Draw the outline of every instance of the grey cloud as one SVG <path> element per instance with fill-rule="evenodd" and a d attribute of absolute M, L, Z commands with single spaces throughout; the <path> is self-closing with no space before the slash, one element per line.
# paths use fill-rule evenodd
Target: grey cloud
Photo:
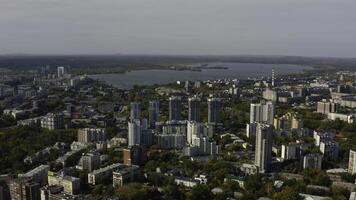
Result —
<path fill-rule="evenodd" d="M 351 0 L 182 0 L 0 0 L 0 53 L 23 53 L 94 54 L 117 53 L 140 54 L 246 54 L 327 56 L 356 57 L 356 28 L 354 24 L 356 20 L 356 1 Z"/>

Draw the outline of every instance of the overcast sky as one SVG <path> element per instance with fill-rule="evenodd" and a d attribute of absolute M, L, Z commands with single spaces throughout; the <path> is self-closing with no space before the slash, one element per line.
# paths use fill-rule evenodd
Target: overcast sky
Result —
<path fill-rule="evenodd" d="M 16 53 L 47 54 L 111 54 L 115 53 L 134 54 L 196 54 L 239 55 L 244 54 L 322 56 L 356 57 L 356 0 L 0 0 L 0 54 Z"/>

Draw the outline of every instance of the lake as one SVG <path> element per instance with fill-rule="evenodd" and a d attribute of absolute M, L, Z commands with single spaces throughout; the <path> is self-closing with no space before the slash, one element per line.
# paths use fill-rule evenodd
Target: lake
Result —
<path fill-rule="evenodd" d="M 172 70 L 157 70 L 159 69 L 130 71 L 125 73 L 117 74 L 103 74 L 89 75 L 91 78 L 102 81 L 119 88 L 125 89 L 129 89 L 136 85 L 142 85 L 165 84 L 180 81 L 194 81 L 199 80 L 203 81 L 207 80 L 228 79 L 239 79 L 256 78 L 270 76 L 273 67 L 276 75 L 281 74 L 301 73 L 305 69 L 311 69 L 311 66 L 305 66 L 289 64 L 267 64 L 245 63 L 208 63 L 206 67 L 227 67 L 227 69 L 203 69 L 200 71 L 192 71 L 188 70 L 184 71 Z M 194 65 L 199 67 L 200 65 Z"/>

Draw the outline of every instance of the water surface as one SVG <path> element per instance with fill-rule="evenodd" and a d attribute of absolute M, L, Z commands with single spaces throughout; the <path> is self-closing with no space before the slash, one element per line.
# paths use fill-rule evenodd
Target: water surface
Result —
<path fill-rule="evenodd" d="M 89 77 L 102 81 L 119 88 L 125 89 L 129 89 L 136 85 L 142 85 L 165 84 L 180 81 L 213 80 L 229 78 L 230 79 L 238 78 L 236 79 L 258 78 L 264 76 L 271 76 L 272 69 L 274 69 L 276 74 L 284 74 L 297 73 L 301 72 L 305 69 L 309 69 L 312 67 L 299 65 L 285 64 L 267 64 L 245 63 L 208 63 L 206 67 L 226 67 L 229 69 L 203 69 L 200 71 L 195 71 L 159 70 L 155 69 L 151 70 L 145 70 L 131 71 L 120 74 L 104 74 L 90 75 Z"/>

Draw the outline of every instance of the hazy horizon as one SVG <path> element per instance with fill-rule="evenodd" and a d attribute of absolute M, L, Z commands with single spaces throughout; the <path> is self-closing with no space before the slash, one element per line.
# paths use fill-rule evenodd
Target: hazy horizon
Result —
<path fill-rule="evenodd" d="M 7 0 L 0 0 L 0 25 L 1 29 L 0 42 L 0 54 L 83 55 L 177 55 L 198 56 L 202 55 L 223 56 L 296 56 L 319 57 L 356 57 L 356 27 L 354 23 L 356 19 L 356 1 L 352 0 L 300 0 L 296 1 L 288 0 L 270 0 L 261 2 L 257 0 L 204 0 L 184 1 L 162 0 L 105 0 L 101 1 L 89 0 L 23 0 L 19 1 Z"/>

